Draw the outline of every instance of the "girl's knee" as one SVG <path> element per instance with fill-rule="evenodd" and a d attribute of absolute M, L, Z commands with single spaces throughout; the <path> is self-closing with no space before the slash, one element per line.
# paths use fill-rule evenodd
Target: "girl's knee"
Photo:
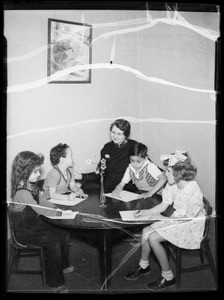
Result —
<path fill-rule="evenodd" d="M 147 226 L 149 227 L 145 227 L 142 231 L 142 240 L 145 241 L 143 240 L 148 240 L 149 237 L 154 231 L 151 226 Z"/>
<path fill-rule="evenodd" d="M 152 245 L 157 244 L 159 242 L 158 238 L 158 234 L 156 232 L 152 233 L 149 237 L 149 244 Z"/>

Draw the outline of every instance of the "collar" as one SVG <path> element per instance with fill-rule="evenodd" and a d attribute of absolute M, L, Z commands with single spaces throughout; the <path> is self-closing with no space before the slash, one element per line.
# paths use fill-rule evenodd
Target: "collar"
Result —
<path fill-rule="evenodd" d="M 139 179 L 139 174 L 142 169 L 151 162 L 147 159 L 144 163 L 142 167 L 138 170 L 135 170 L 131 165 L 130 163 L 129 166 L 129 167 L 133 173 L 134 173 L 136 178 Z"/>
<path fill-rule="evenodd" d="M 126 139 L 120 144 L 118 144 L 114 143 L 115 147 L 118 148 L 122 148 L 126 145 L 128 141 Z"/>

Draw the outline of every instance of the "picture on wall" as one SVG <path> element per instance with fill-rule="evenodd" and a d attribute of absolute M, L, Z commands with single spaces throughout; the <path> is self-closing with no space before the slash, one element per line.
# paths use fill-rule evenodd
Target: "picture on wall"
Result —
<path fill-rule="evenodd" d="M 92 48 L 91 44 L 92 40 L 92 26 L 87 24 L 65 21 L 54 19 L 48 19 L 48 48 L 47 71 L 49 83 L 91 83 L 91 68 L 90 66 L 92 62 Z"/>

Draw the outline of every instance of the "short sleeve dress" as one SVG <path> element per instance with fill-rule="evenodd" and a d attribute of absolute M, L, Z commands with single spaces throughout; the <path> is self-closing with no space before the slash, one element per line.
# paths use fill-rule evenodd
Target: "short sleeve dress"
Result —
<path fill-rule="evenodd" d="M 175 209 L 169 220 L 155 222 L 155 223 L 150 226 L 161 236 L 173 244 L 181 248 L 190 249 L 196 249 L 200 248 L 200 244 L 203 236 L 205 225 L 205 213 L 203 201 L 203 195 L 196 181 L 190 181 L 183 189 L 179 189 L 176 184 L 172 185 L 167 184 L 162 194 L 163 201 L 169 205 L 173 203 L 173 206 Z M 179 219 L 184 218 L 181 220 Z"/>

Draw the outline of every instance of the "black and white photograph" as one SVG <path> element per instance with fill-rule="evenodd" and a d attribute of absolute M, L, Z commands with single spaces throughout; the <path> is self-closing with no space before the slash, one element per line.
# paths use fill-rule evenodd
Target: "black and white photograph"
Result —
<path fill-rule="evenodd" d="M 218 197 L 219 176 L 217 170 L 221 168 L 218 149 L 221 92 L 220 87 L 220 26 L 221 6 L 215 3 L 138 2 L 32 1 L 3 1 L 3 48 L 4 56 L 2 103 L 5 107 L 5 127 L 6 161 L 5 183 L 6 195 L 2 201 L 5 212 L 1 225 L 5 241 L 5 267 L 4 294 L 50 294 L 148 296 L 160 294 L 211 293 L 218 293 L 220 289 L 218 243 L 219 225 L 222 218 Z"/>

